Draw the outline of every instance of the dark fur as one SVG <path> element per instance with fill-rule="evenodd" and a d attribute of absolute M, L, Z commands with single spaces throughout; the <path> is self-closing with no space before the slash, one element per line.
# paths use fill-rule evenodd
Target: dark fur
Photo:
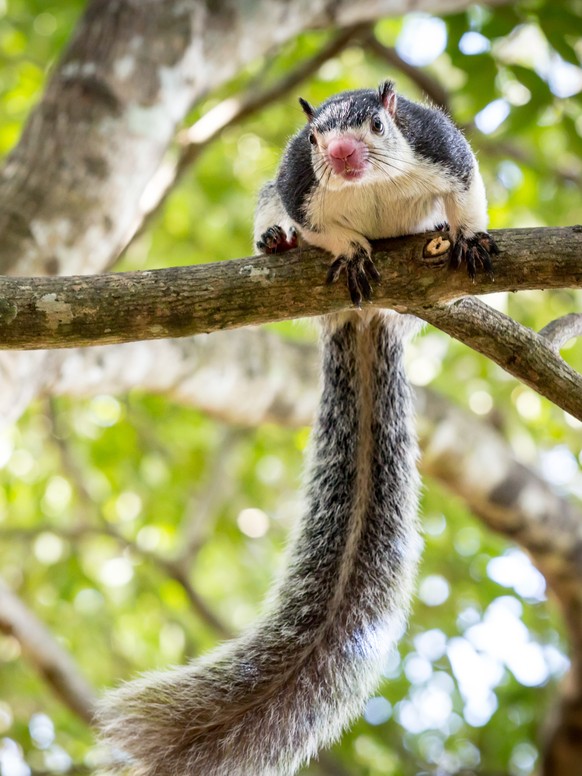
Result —
<path fill-rule="evenodd" d="M 312 165 L 311 146 L 309 139 L 310 127 L 308 123 L 289 141 L 284 154 L 276 182 L 276 188 L 289 216 L 298 223 L 304 225 L 306 220 L 304 206 L 312 190 L 317 184 Z"/>
<path fill-rule="evenodd" d="M 443 167 L 451 175 L 468 184 L 472 174 L 474 165 L 471 149 L 462 133 L 441 110 L 424 106 L 399 96 L 394 119 L 397 126 L 416 153 L 420 156 Z"/>

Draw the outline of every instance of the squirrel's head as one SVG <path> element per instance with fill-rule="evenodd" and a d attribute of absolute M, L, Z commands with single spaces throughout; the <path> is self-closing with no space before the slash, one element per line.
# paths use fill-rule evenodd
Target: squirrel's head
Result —
<path fill-rule="evenodd" d="M 393 81 L 384 81 L 377 90 L 360 90 L 345 92 L 330 99 L 315 110 L 304 98 L 299 101 L 308 120 L 308 137 L 312 147 L 312 161 L 314 172 L 320 184 L 334 189 L 346 185 L 367 183 L 388 177 L 395 177 L 401 168 L 397 163 L 397 149 L 402 137 L 396 128 L 394 121 L 397 99 Z"/>

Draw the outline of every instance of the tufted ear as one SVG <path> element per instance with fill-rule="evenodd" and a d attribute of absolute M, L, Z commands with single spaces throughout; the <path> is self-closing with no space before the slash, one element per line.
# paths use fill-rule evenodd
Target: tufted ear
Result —
<path fill-rule="evenodd" d="M 380 84 L 378 91 L 380 101 L 388 113 L 392 116 L 395 114 L 397 102 L 397 96 L 394 87 L 394 82 L 391 80 L 386 80 Z"/>
<path fill-rule="evenodd" d="M 315 113 L 314 108 L 304 99 L 300 97 L 299 102 L 309 122 L 313 120 Z"/>

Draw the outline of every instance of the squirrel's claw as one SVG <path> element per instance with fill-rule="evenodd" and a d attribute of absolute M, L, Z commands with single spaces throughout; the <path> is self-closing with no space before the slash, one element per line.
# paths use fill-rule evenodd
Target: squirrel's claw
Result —
<path fill-rule="evenodd" d="M 278 225 L 274 225 L 264 232 L 256 244 L 257 249 L 262 253 L 269 254 L 282 253 L 297 247 L 297 234 L 294 228 L 290 229 L 288 234 Z"/>
<path fill-rule="evenodd" d="M 361 306 L 362 300 L 370 301 L 372 297 L 372 287 L 369 280 L 378 281 L 380 278 L 380 274 L 366 251 L 362 247 L 352 256 L 338 256 L 330 266 L 327 274 L 326 283 L 330 284 L 336 282 L 344 270 L 346 274 L 347 284 L 352 302 L 357 307 Z"/>
<path fill-rule="evenodd" d="M 450 252 L 449 267 L 453 269 L 458 269 L 464 261 L 469 275 L 472 280 L 475 280 L 478 268 L 482 268 L 490 279 L 493 279 L 494 273 L 493 269 L 492 256 L 499 254 L 499 248 L 491 236 L 486 232 L 479 232 L 470 237 L 460 237 L 455 240 Z"/>

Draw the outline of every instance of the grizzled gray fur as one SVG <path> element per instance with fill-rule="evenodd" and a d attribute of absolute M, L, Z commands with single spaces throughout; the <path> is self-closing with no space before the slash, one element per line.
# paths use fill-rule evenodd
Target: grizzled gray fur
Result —
<path fill-rule="evenodd" d="M 271 596 L 265 613 L 249 631 L 201 660 L 173 670 L 147 674 L 110 693 L 101 704 L 99 715 L 104 736 L 132 759 L 132 773 L 147 776 L 282 776 L 291 774 L 333 740 L 360 712 L 378 682 L 390 648 L 402 631 L 418 556 L 416 444 L 411 421 L 411 397 L 402 362 L 403 341 L 411 319 L 379 312 L 368 319 L 354 312 L 335 324 L 328 322 L 323 337 L 323 392 L 312 440 L 305 512 L 290 550 L 286 572 Z"/>

